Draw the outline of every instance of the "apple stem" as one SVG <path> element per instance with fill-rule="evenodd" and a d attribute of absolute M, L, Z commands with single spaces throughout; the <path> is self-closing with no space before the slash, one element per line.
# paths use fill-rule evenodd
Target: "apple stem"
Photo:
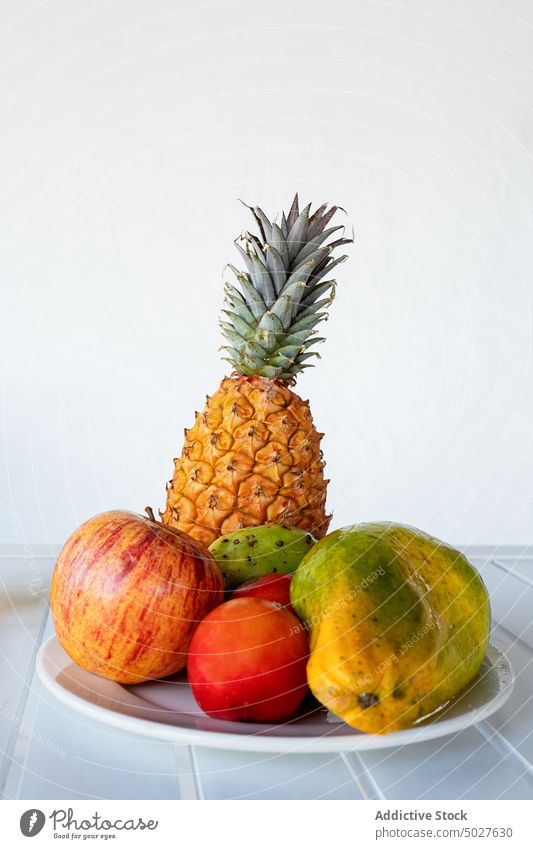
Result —
<path fill-rule="evenodd" d="M 157 521 L 155 518 L 153 510 L 151 506 L 147 506 L 146 508 L 145 506 L 145 511 L 148 517 L 151 521 L 155 522 Z"/>

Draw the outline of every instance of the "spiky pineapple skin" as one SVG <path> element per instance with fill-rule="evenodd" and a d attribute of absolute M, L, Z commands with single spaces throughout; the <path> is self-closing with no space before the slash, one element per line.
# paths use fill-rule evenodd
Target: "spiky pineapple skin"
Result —
<path fill-rule="evenodd" d="M 223 379 L 216 393 L 209 397 L 203 412 L 197 415 L 193 426 L 185 432 L 184 446 L 180 457 L 176 458 L 173 479 L 168 483 L 166 508 L 162 520 L 208 545 L 220 536 L 240 528 L 268 523 L 283 523 L 311 531 L 318 539 L 326 534 L 330 519 L 325 510 L 327 481 L 323 475 L 324 464 L 320 447 L 321 434 L 314 427 L 308 401 L 304 401 L 283 382 L 256 376 L 237 375 Z"/>

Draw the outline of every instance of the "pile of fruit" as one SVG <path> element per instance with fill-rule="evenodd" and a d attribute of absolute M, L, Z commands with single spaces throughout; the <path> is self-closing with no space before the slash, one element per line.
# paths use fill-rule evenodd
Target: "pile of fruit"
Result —
<path fill-rule="evenodd" d="M 446 704 L 475 677 L 487 649 L 490 617 L 489 598 L 480 576 L 460 552 L 413 528 L 386 522 L 355 525 L 328 533 L 324 460 L 308 404 L 292 390 L 296 377 L 316 355 L 316 326 L 325 319 L 336 288 L 330 273 L 347 256 L 333 257 L 334 249 L 349 242 L 338 226 L 327 227 L 338 207 L 300 208 L 297 195 L 288 213 L 272 222 L 258 206 L 251 209 L 259 233 L 244 232 L 236 244 L 246 267 L 243 271 L 229 265 L 236 282 L 227 284 L 221 325 L 226 344 L 223 350 L 232 369 L 185 434 L 184 445 L 167 488 L 167 504 L 159 522 L 149 509 L 146 517 L 116 510 L 90 519 L 73 533 L 61 551 L 52 580 L 51 605 L 57 636 L 72 659 L 86 670 L 125 684 L 167 677 L 184 668 L 200 708 L 212 717 L 236 721 L 277 722 L 292 716 L 310 689 L 317 700 L 350 725 L 365 732 L 382 733 L 408 727 Z"/>

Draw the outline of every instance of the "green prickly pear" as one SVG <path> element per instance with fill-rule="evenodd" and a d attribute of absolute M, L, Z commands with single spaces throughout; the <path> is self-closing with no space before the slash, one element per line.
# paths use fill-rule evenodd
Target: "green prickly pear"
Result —
<path fill-rule="evenodd" d="M 269 524 L 261 526 L 244 528 L 220 537 L 208 547 L 217 562 L 223 574 L 226 589 L 232 589 L 244 582 L 270 573 L 291 574 L 316 542 L 315 538 L 309 533 L 300 529 L 284 525 Z"/>

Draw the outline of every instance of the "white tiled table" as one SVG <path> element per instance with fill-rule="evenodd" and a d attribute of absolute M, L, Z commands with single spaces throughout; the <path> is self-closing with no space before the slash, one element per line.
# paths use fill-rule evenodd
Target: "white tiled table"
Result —
<path fill-rule="evenodd" d="M 515 668 L 516 686 L 509 702 L 488 720 L 458 734 L 427 743 L 375 752 L 321 755 L 271 755 L 220 751 L 204 748 L 173 745 L 126 734 L 90 720 L 66 708 L 42 688 L 33 668 L 38 647 L 51 631 L 48 607 L 48 587 L 53 561 L 52 553 L 45 549 L 0 551 L 0 795 L 12 799 L 154 798 L 261 799 L 398 799 L 489 798 L 522 799 L 533 798 L 533 553 L 516 550 L 472 550 L 465 552 L 480 570 L 491 593 L 494 621 L 493 642 L 506 652 Z"/>

